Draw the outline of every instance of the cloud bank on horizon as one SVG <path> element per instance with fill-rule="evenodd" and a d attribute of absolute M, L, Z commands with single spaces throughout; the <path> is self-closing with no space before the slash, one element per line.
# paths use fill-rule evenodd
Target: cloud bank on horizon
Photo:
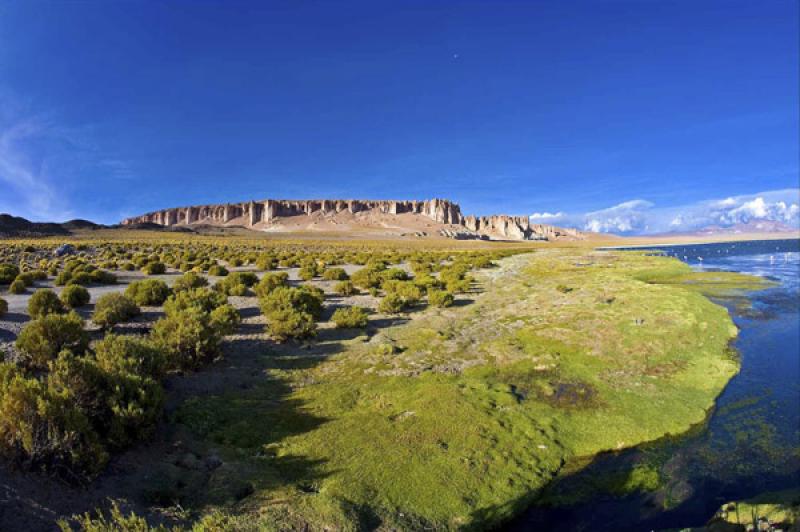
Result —
<path fill-rule="evenodd" d="M 679 206 L 661 207 L 650 201 L 638 199 L 623 202 L 608 208 L 580 214 L 563 212 L 536 212 L 530 215 L 531 222 L 573 227 L 585 231 L 626 235 L 638 235 L 692 232 L 711 227 L 726 228 L 760 222 L 767 222 L 777 227 L 800 228 L 800 187 L 703 201 Z"/>

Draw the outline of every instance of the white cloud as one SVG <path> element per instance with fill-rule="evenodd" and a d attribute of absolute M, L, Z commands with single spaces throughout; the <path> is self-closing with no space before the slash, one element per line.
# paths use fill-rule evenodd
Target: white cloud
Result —
<path fill-rule="evenodd" d="M 0 197 L 0 207 L 16 214 L 24 214 L 42 219 L 63 214 L 63 210 L 57 204 L 55 191 L 45 175 L 45 161 L 36 153 L 40 150 L 36 145 L 38 141 L 47 136 L 48 128 L 47 124 L 39 119 L 29 118 L 0 126 L 0 181 L 5 191 Z"/>
<path fill-rule="evenodd" d="M 800 228 L 800 189 L 787 189 L 783 190 L 767 191 L 755 194 L 708 200 L 674 207 L 660 207 L 649 201 L 638 199 L 624 202 L 608 208 L 582 214 L 569 214 L 561 213 L 557 222 L 563 225 L 588 231 L 625 234 L 649 234 L 669 232 L 688 232 L 711 226 L 730 227 L 735 225 L 766 221 L 779 223 L 791 227 Z"/>
<path fill-rule="evenodd" d="M 565 217 L 565 213 L 558 211 L 560 212 L 552 213 L 548 212 L 534 213 L 530 215 L 531 222 L 545 221 L 543 220 L 551 221 L 556 219 L 560 219 Z"/>
<path fill-rule="evenodd" d="M 103 151 L 95 140 L 97 136 L 91 127 L 67 127 L 51 117 L 32 112 L 30 103 L 22 101 L 0 87 L 0 211 L 38 221 L 62 221 L 76 216 L 71 206 L 69 187 L 91 176 L 96 179 L 109 178 L 126 180 L 135 177 L 130 164 Z"/>

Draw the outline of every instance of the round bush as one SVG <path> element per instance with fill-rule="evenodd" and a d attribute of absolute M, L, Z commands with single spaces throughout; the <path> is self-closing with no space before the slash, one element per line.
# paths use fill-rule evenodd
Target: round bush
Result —
<path fill-rule="evenodd" d="M 309 281 L 313 279 L 317 275 L 317 271 L 315 267 L 311 266 L 303 266 L 298 272 L 299 278 L 305 281 Z"/>
<path fill-rule="evenodd" d="M 61 314 L 65 312 L 64 306 L 59 298 L 52 290 L 46 289 L 41 289 L 34 292 L 28 302 L 28 313 L 32 319 L 37 319 L 50 314 Z"/>
<path fill-rule="evenodd" d="M 102 296 L 97 300 L 92 318 L 94 322 L 104 328 L 108 328 L 137 316 L 140 312 L 139 308 L 131 298 L 125 295 L 118 293 L 109 293 Z"/>
<path fill-rule="evenodd" d="M 323 273 L 323 279 L 331 281 L 344 281 L 350 278 L 349 277 L 344 269 L 336 267 L 338 268 L 332 268 L 326 269 Z"/>
<path fill-rule="evenodd" d="M 8 305 L 7 301 L 2 298 L 0 298 L 0 317 L 4 316 L 8 311 Z"/>
<path fill-rule="evenodd" d="M 9 284 L 13 282 L 19 274 L 20 272 L 18 267 L 12 264 L 0 264 L 0 284 Z"/>
<path fill-rule="evenodd" d="M 16 346 L 23 356 L 23 360 L 32 367 L 43 369 L 47 367 L 47 363 L 52 360 L 65 348 L 75 353 L 81 353 L 85 351 L 88 344 L 88 337 L 83 328 L 83 320 L 73 312 L 67 315 L 55 314 L 49 314 L 28 323 L 21 331 L 16 341 Z"/>
<path fill-rule="evenodd" d="M 268 255 L 260 255 L 256 261 L 256 267 L 261 271 L 274 270 L 277 266 L 277 261 L 274 256 Z"/>
<path fill-rule="evenodd" d="M 210 314 L 210 325 L 218 331 L 222 335 L 229 335 L 234 333 L 241 322 L 241 317 L 239 311 L 231 305 L 225 304 L 213 310 Z"/>
<path fill-rule="evenodd" d="M 11 283 L 7 291 L 12 294 L 24 294 L 27 290 L 27 286 L 24 281 L 17 279 Z"/>
<path fill-rule="evenodd" d="M 156 322 L 151 333 L 151 338 L 155 346 L 166 356 L 168 367 L 176 369 L 195 369 L 212 360 L 214 356 L 218 351 L 221 338 L 220 332 L 211 325 L 210 314 L 196 307 L 190 307 L 172 312 Z"/>
<path fill-rule="evenodd" d="M 227 276 L 229 273 L 227 269 L 220 265 L 215 265 L 208 269 L 208 275 L 212 276 L 221 277 Z"/>
<path fill-rule="evenodd" d="M 170 290 L 165 282 L 157 279 L 147 279 L 145 280 L 132 282 L 125 290 L 125 295 L 132 299 L 139 306 L 161 306 L 170 294 Z"/>
<path fill-rule="evenodd" d="M 94 283 L 104 285 L 112 285 L 117 283 L 117 276 L 112 273 L 105 270 L 98 269 L 93 271 L 90 275 L 91 275 L 91 281 Z"/>
<path fill-rule="evenodd" d="M 409 281 L 390 280 L 384 282 L 382 286 L 387 295 L 390 294 L 395 294 L 402 298 L 407 306 L 415 305 L 422 297 L 422 292 L 420 287 Z"/>
<path fill-rule="evenodd" d="M 324 295 L 321 290 L 307 286 L 299 287 L 279 287 L 275 289 L 266 296 L 260 299 L 260 307 L 264 315 L 267 316 L 271 313 L 279 310 L 292 309 L 309 314 L 314 318 L 318 318 L 322 310 Z"/>
<path fill-rule="evenodd" d="M 449 307 L 453 305 L 455 300 L 453 294 L 447 291 L 443 290 L 428 290 L 428 301 L 430 305 L 438 307 Z"/>
<path fill-rule="evenodd" d="M 159 379 L 164 375 L 166 361 L 164 355 L 147 339 L 139 337 L 126 335 L 116 335 L 111 332 L 94 345 L 95 357 L 99 366 L 105 371 L 111 373 L 127 373 Z"/>
<path fill-rule="evenodd" d="M 395 293 L 389 293 L 380 301 L 378 309 L 380 312 L 388 314 L 395 314 L 403 311 L 406 307 L 406 302 L 404 298 Z"/>
<path fill-rule="evenodd" d="M 365 309 L 353 306 L 355 307 L 343 308 L 337 309 L 333 314 L 331 319 L 335 324 L 337 328 L 363 328 L 367 326 L 368 320 L 368 315 Z"/>
<path fill-rule="evenodd" d="M 76 273 L 73 273 L 66 282 L 67 285 L 78 285 L 87 286 L 92 284 L 94 278 L 91 273 L 85 272 L 80 272 Z"/>
<path fill-rule="evenodd" d="M 208 285 L 208 282 L 206 278 L 194 272 L 186 272 L 184 275 L 177 279 L 173 285 L 173 291 L 176 292 L 194 289 L 204 287 Z"/>
<path fill-rule="evenodd" d="M 166 273 L 166 265 L 160 262 L 154 261 L 155 262 L 150 262 L 145 265 L 142 269 L 143 273 L 147 275 L 160 275 Z"/>
<path fill-rule="evenodd" d="M 164 310 L 167 315 L 189 308 L 196 308 L 205 313 L 210 313 L 216 308 L 226 304 L 227 300 L 225 294 L 204 288 L 196 288 L 196 289 L 178 292 L 169 297 L 164 304 Z"/>
<path fill-rule="evenodd" d="M 285 272 L 278 272 L 276 273 L 269 273 L 264 275 L 254 289 L 258 297 L 264 297 L 274 290 L 276 288 L 288 285 L 288 274 Z"/>
<path fill-rule="evenodd" d="M 271 312 L 266 316 L 268 332 L 277 340 L 282 341 L 291 338 L 301 339 L 315 336 L 316 332 L 316 325 L 311 314 L 291 308 L 283 308 Z"/>
<path fill-rule="evenodd" d="M 344 296 L 348 296 L 356 294 L 357 290 L 354 284 L 348 280 L 337 282 L 337 284 L 334 287 L 334 291 L 338 294 Z"/>
<path fill-rule="evenodd" d="M 19 274 L 14 282 L 19 281 L 23 282 L 26 287 L 32 286 L 37 279 L 35 273 L 28 271 L 30 272 L 24 272 Z"/>
<path fill-rule="evenodd" d="M 64 306 L 71 309 L 78 308 L 87 305 L 90 301 L 91 297 L 88 291 L 85 287 L 78 285 L 69 285 L 63 289 L 60 295 L 60 299 Z"/>
<path fill-rule="evenodd" d="M 64 286 L 71 280 L 72 276 L 71 272 L 64 270 L 56 275 L 54 282 L 55 286 Z"/>
<path fill-rule="evenodd" d="M 18 463 L 24 464 L 31 468 L 44 467 L 55 470 L 93 474 L 98 472 L 107 462 L 108 456 L 89 420 L 68 395 L 56 393 L 48 389 L 46 383 L 16 372 L 0 384 L 0 452 Z M 77 479 L 74 473 L 70 478 L 73 482 Z"/>

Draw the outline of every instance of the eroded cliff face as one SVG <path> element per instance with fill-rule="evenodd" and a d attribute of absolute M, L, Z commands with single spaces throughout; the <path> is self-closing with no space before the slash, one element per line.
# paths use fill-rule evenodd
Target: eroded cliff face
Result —
<path fill-rule="evenodd" d="M 562 228 L 545 224 L 531 224 L 527 217 L 520 216 L 494 215 L 480 217 L 468 216 L 464 218 L 464 225 L 472 231 L 495 239 L 510 240 L 545 240 L 568 239 L 583 239 L 582 233 L 576 229 Z"/>
<path fill-rule="evenodd" d="M 441 228 L 439 234 L 456 238 L 484 238 L 508 240 L 553 240 L 559 238 L 582 238 L 578 231 L 530 223 L 527 218 L 501 215 L 481 217 L 463 216 L 458 204 L 445 199 L 434 199 L 422 201 L 367 200 L 267 200 L 227 204 L 193 206 L 167 209 L 153 212 L 123 220 L 123 226 L 146 223 L 151 223 L 168 227 L 186 225 L 242 226 L 255 229 L 267 229 L 285 219 L 293 217 L 318 216 L 334 219 L 339 212 L 355 215 L 360 219 L 369 221 L 371 215 L 395 215 L 412 214 L 449 227 Z"/>
<path fill-rule="evenodd" d="M 246 226 L 253 226 L 259 223 L 271 223 L 275 218 L 303 215 L 309 215 L 319 212 L 323 214 L 338 213 L 346 211 L 352 214 L 371 211 L 387 214 L 397 214 L 410 213 L 423 215 L 439 223 L 461 225 L 462 216 L 458 205 L 447 200 L 435 199 L 424 201 L 362 200 L 266 200 L 227 204 L 195 206 L 166 209 L 149 213 L 124 220 L 121 225 L 128 225 L 140 223 L 153 223 L 166 226 L 200 224 L 226 224 L 244 217 Z"/>

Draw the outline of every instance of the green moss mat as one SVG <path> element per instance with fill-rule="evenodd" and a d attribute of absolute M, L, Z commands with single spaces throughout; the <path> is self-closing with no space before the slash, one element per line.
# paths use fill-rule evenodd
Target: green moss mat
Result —
<path fill-rule="evenodd" d="M 199 398 L 186 403 L 177 415 L 197 436 L 224 447 L 229 459 L 238 460 L 255 491 L 234 510 L 256 514 L 266 528 L 282 528 L 308 522 L 315 528 L 360 529 L 383 525 L 404 528 L 482 528 L 508 518 L 525 506 L 568 460 L 680 433 L 702 420 L 739 365 L 728 344 L 737 332 L 726 310 L 704 297 L 730 295 L 766 286 L 766 281 L 737 274 L 695 273 L 677 260 L 628 252 L 596 252 L 572 249 L 543 251 L 504 259 L 499 267 L 479 274 L 481 290 L 470 305 L 420 312 L 406 323 L 385 329 L 368 341 L 365 336 L 338 342 L 327 359 L 305 364 L 292 359 L 272 360 L 269 383 L 240 393 Z M 275 398 L 275 389 L 290 390 L 285 396 Z"/>

